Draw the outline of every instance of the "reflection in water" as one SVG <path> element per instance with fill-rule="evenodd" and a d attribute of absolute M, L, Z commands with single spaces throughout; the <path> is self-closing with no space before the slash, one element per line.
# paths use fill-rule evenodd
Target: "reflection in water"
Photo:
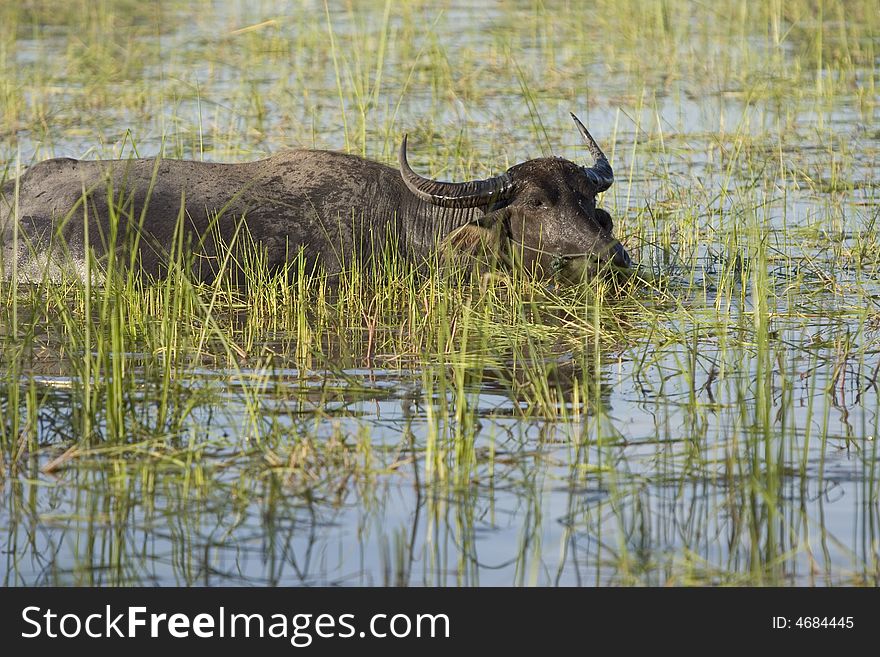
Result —
<path fill-rule="evenodd" d="M 517 411 L 517 395 L 526 379 L 502 368 L 468 373 L 478 384 L 455 390 L 455 372 L 442 366 L 409 375 L 365 370 L 350 393 L 343 392 L 352 379 L 336 381 L 336 407 L 282 391 L 294 379 L 289 371 L 278 372 L 276 394 L 265 401 L 275 423 L 263 442 L 243 438 L 235 422 L 246 412 L 233 394 L 194 410 L 188 431 L 176 438 L 174 449 L 149 442 L 91 449 L 44 473 L 50 457 L 21 455 L 3 481 L 4 584 L 52 584 L 483 585 L 686 584 L 700 582 L 853 583 L 872 571 L 877 536 L 876 441 L 852 442 L 843 423 L 839 445 L 831 450 L 773 441 L 769 461 L 756 428 L 738 427 L 734 408 L 710 403 L 705 414 L 686 421 L 668 400 L 655 400 L 652 413 L 643 412 L 650 399 L 605 383 L 595 394 L 582 382 L 608 379 L 566 364 L 553 385 L 562 400 L 579 390 L 603 403 L 578 415 L 569 403 L 568 419 L 533 417 Z M 62 389 L 44 401 L 38 423 L 39 443 L 57 443 L 74 433 L 68 395 Z M 287 403 L 287 414 L 272 406 Z M 826 421 L 834 423 L 831 403 Z"/>

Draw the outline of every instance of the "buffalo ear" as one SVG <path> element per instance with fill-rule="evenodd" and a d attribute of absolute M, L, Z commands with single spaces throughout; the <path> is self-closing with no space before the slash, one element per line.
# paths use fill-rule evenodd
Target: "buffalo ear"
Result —
<path fill-rule="evenodd" d="M 485 215 L 458 228 L 449 233 L 441 242 L 441 253 L 455 257 L 470 257 L 482 260 L 508 262 L 507 251 L 506 227 L 507 209 L 502 209 Z"/>

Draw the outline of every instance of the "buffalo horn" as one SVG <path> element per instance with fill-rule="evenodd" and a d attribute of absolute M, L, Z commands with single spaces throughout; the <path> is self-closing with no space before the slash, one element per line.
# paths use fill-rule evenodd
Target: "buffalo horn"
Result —
<path fill-rule="evenodd" d="M 513 191 L 513 181 L 507 172 L 491 178 L 458 183 L 439 181 L 423 177 L 412 170 L 407 159 L 407 135 L 404 135 L 399 154 L 399 165 L 402 177 L 409 190 L 420 199 L 438 206 L 448 208 L 469 208 L 485 206 L 508 197 Z"/>
<path fill-rule="evenodd" d="M 594 160 L 594 164 L 589 167 L 582 167 L 582 171 L 591 180 L 597 194 L 606 190 L 613 184 L 613 171 L 611 166 L 604 154 L 581 121 L 571 112 L 571 116 L 575 122 Z"/>

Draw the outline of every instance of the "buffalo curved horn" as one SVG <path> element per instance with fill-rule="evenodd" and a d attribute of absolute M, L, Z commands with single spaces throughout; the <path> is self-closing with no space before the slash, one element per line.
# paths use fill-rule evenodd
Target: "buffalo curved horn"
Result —
<path fill-rule="evenodd" d="M 508 172 L 488 179 L 456 183 L 439 181 L 422 177 L 411 169 L 407 159 L 407 135 L 404 135 L 399 152 L 399 166 L 402 177 L 409 190 L 416 196 L 422 200 L 444 208 L 471 208 L 485 206 L 510 196 L 515 186 Z"/>
<path fill-rule="evenodd" d="M 602 192 L 608 189 L 613 183 L 613 170 L 605 155 L 580 120 L 572 113 L 570 113 L 594 160 L 594 164 L 589 167 L 582 167 L 582 171 L 591 181 L 596 189 L 596 193 Z"/>

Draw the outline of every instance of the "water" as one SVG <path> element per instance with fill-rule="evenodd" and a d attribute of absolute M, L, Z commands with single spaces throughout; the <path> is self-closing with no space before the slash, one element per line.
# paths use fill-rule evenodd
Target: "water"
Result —
<path fill-rule="evenodd" d="M 99 584 L 276 585 L 550 585 L 776 583 L 829 585 L 878 582 L 878 457 L 877 260 L 859 251 L 878 218 L 876 64 L 854 66 L 851 85 L 815 94 L 826 74 L 802 70 L 810 21 L 794 21 L 790 41 L 774 46 L 763 32 L 740 37 L 716 15 L 681 22 L 677 51 L 651 61 L 620 19 L 604 17 L 606 52 L 583 39 L 588 30 L 525 3 L 457 4 L 391 14 L 380 91 L 373 96 L 361 141 L 358 104 L 377 80 L 375 62 L 384 24 L 382 4 L 330 10 L 344 86 L 345 130 L 322 4 L 308 3 L 280 14 L 268 3 L 204 3 L 200 10 L 162 3 L 162 30 L 147 16 L 133 38 L 144 61 L 118 63 L 89 107 L 95 65 L 86 58 L 63 64 L 77 46 L 75 26 L 58 25 L 35 36 L 20 28 L 4 61 L 4 78 L 28 86 L 24 95 L 35 113 L 50 99 L 47 121 L 21 127 L 0 141 L 0 159 L 13 167 L 50 156 L 109 157 L 138 153 L 243 161 L 295 145 L 354 150 L 390 162 L 402 131 L 417 134 L 419 167 L 448 178 L 479 175 L 548 151 L 577 160 L 585 157 L 566 112 L 576 110 L 612 158 L 618 182 L 604 198 L 629 249 L 647 270 L 674 276 L 669 299 L 643 299 L 649 317 L 634 317 L 639 337 L 597 354 L 575 348 L 554 350 L 564 402 L 550 414 L 524 363 L 513 363 L 506 347 L 470 368 L 461 390 L 449 389 L 449 364 L 433 354 L 362 354 L 362 338 L 307 370 L 282 357 L 257 368 L 192 367 L 178 382 L 183 431 L 167 437 L 171 452 L 134 433 L 124 446 L 95 444 L 47 469 L 77 439 L 78 377 L 52 352 L 20 374 L 21 390 L 36 389 L 38 456 L 8 451 L 2 477 L 0 567 L 5 585 Z M 770 304 L 769 361 L 755 347 L 750 268 L 763 266 L 735 240 L 747 225 L 767 231 L 767 272 L 777 294 Z M 156 386 L 144 370 L 143 390 L 132 397 L 145 426 L 156 418 Z M 287 334 L 278 347 L 268 331 L 253 348 L 294 349 Z M 732 261 L 747 273 L 727 296 Z M 582 382 L 586 405 L 571 404 L 572 389 Z M 0 404 L 7 421 L 13 405 L 7 391 Z M 465 143 L 463 159 L 449 143 Z M 125 357 L 137 369 L 143 354 Z M 274 24 L 234 34 L 273 18 Z"/>

